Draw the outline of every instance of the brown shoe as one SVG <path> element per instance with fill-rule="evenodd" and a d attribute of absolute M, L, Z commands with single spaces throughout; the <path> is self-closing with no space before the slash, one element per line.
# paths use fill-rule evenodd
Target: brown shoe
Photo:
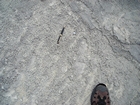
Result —
<path fill-rule="evenodd" d="M 108 90 L 105 84 L 101 83 L 97 85 L 93 90 L 91 97 L 91 105 L 110 105 L 110 101 L 109 94 Z"/>

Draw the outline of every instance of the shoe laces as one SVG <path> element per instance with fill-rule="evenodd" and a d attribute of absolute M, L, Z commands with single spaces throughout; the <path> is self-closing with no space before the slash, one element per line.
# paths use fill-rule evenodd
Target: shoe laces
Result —
<path fill-rule="evenodd" d="M 105 99 L 106 99 L 105 95 L 102 100 L 100 96 L 98 96 L 99 102 L 98 100 L 97 105 L 106 105 Z"/>

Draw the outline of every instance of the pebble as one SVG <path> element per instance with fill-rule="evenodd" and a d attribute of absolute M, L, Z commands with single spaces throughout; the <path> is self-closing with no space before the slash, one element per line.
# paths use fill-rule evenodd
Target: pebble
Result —
<path fill-rule="evenodd" d="M 0 86 L 2 87 L 0 88 L 4 90 L 4 86 Z"/>

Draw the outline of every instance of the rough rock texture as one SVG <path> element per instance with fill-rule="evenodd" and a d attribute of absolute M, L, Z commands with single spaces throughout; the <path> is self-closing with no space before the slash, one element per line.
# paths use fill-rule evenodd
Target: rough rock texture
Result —
<path fill-rule="evenodd" d="M 106 84 L 109 89 L 112 105 L 139 105 L 140 101 L 140 0 L 0 0 L 0 105 L 90 105 L 90 97 L 92 89 L 96 84 L 101 82 Z M 66 27 L 64 33 L 60 40 L 60 44 L 57 44 L 57 39 L 64 25 Z"/>

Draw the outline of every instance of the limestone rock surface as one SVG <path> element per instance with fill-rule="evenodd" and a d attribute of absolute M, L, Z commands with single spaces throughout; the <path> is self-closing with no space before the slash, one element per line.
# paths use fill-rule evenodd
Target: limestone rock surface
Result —
<path fill-rule="evenodd" d="M 139 105 L 140 101 L 140 0 L 0 0 L 0 105 L 90 105 L 90 96 L 93 88 L 99 83 L 105 83 L 109 89 L 111 101 L 111 105 Z M 65 29 L 63 35 L 60 39 L 60 43 L 57 45 L 57 41 L 62 29 L 65 25 Z"/>

